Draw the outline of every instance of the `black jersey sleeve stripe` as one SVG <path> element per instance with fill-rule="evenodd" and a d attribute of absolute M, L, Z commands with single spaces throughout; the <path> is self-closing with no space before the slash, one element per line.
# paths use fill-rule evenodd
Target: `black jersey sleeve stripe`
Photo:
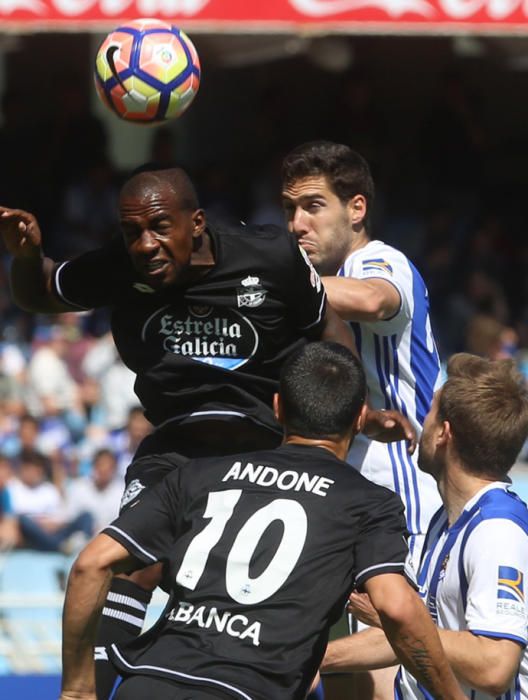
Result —
<path fill-rule="evenodd" d="M 357 574 L 355 581 L 355 587 L 359 587 L 367 580 L 372 577 L 386 573 L 404 573 L 405 569 L 405 561 L 400 562 L 388 562 L 368 567 Z"/>
<path fill-rule="evenodd" d="M 65 296 L 62 289 L 60 281 L 60 274 L 63 269 L 68 263 L 67 261 L 60 264 L 55 271 L 54 274 L 53 280 L 56 293 L 60 298 L 63 302 L 78 309 L 86 310 L 90 307 L 83 306 L 77 303 L 72 301 Z"/>
<path fill-rule="evenodd" d="M 142 561 L 149 563 L 158 562 L 159 559 L 146 550 L 129 535 L 114 525 L 110 525 L 103 530 L 103 533 L 106 534 L 116 540 L 126 548 L 131 553 Z"/>

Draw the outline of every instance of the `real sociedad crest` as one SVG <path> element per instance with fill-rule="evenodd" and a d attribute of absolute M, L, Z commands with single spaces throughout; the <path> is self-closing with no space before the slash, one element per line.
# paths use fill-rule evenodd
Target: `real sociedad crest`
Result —
<path fill-rule="evenodd" d="M 260 306 L 266 298 L 267 292 L 260 284 L 260 278 L 249 276 L 241 281 L 242 286 L 237 288 L 237 301 L 238 307 L 249 307 L 254 308 Z"/>

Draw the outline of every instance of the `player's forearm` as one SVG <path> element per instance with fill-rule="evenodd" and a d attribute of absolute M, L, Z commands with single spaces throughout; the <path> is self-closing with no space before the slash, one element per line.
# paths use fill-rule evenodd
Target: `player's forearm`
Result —
<path fill-rule="evenodd" d="M 66 309 L 53 296 L 50 290 L 51 282 L 51 276 L 54 265 L 52 260 L 36 254 L 34 257 L 14 258 L 11 267 L 10 280 L 12 293 L 15 303 L 26 311 L 37 313 L 58 313 Z"/>
<path fill-rule="evenodd" d="M 319 340 L 336 342 L 347 347 L 357 357 L 359 357 L 353 333 L 349 327 L 339 316 L 335 310 L 327 302 L 324 320 L 324 326 Z"/>
<path fill-rule="evenodd" d="M 474 688 L 494 697 L 501 695 L 508 690 L 519 667 L 521 652 L 521 646 L 508 639 L 501 640 L 476 636 L 468 631 L 455 631 L 439 629 L 439 633 L 442 645 L 451 666 L 456 675 L 461 681 Z"/>
<path fill-rule="evenodd" d="M 320 668 L 321 672 L 357 672 L 388 667 L 399 662 L 383 631 L 376 628 L 371 628 L 353 635 L 332 641 L 328 644 L 323 661 Z"/>
<path fill-rule="evenodd" d="M 420 600 L 416 597 L 417 604 L 407 601 L 402 601 L 398 613 L 389 617 L 380 610 L 380 616 L 385 633 L 399 660 L 409 671 L 412 675 L 428 689 L 436 700 L 461 700 L 465 697 L 458 684 L 442 648 L 438 634 L 433 622 Z"/>
<path fill-rule="evenodd" d="M 322 279 L 329 302 L 342 319 L 350 321 L 363 321 L 370 322 L 384 319 L 393 312 L 392 308 L 388 309 L 384 296 L 375 285 L 369 285 L 368 281 L 339 277 L 323 277 Z"/>
<path fill-rule="evenodd" d="M 95 692 L 94 648 L 98 623 L 107 595 L 111 579 L 111 568 L 86 568 L 78 558 L 72 569 L 68 582 L 63 614 L 63 637 L 62 658 L 63 666 L 62 687 L 63 695 L 74 696 L 76 692 L 82 695 Z"/>

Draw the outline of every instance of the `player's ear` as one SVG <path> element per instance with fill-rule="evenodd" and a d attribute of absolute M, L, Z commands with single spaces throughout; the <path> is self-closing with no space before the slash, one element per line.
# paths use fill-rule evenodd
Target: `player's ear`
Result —
<path fill-rule="evenodd" d="M 349 200 L 347 206 L 350 223 L 355 226 L 359 226 L 362 225 L 367 215 L 367 202 L 364 196 L 365 195 L 357 194 Z"/>
<path fill-rule="evenodd" d="M 274 415 L 277 421 L 283 426 L 283 415 L 281 399 L 279 394 L 275 393 L 273 397 L 273 405 Z"/>
<path fill-rule="evenodd" d="M 437 437 L 437 445 L 445 447 L 453 438 L 453 435 L 449 421 L 443 421 L 439 429 Z"/>
<path fill-rule="evenodd" d="M 360 433 L 363 429 L 365 424 L 368 407 L 366 403 L 364 403 L 359 413 L 355 423 L 354 430 L 354 435 Z"/>
<path fill-rule="evenodd" d="M 205 229 L 206 225 L 206 217 L 205 213 L 203 209 L 197 209 L 192 213 L 193 231 L 193 237 L 196 238 L 200 237 L 203 233 Z"/>

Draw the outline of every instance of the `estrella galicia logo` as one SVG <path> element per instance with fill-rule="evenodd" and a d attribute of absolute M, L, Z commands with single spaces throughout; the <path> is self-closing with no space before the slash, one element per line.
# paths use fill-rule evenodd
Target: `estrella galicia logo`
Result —
<path fill-rule="evenodd" d="M 238 307 L 249 307 L 254 308 L 260 306 L 266 298 L 267 292 L 260 283 L 260 278 L 249 276 L 241 281 L 242 286 L 237 288 L 237 301 Z"/>
<path fill-rule="evenodd" d="M 249 319 L 233 308 L 216 309 L 210 306 L 194 304 L 188 307 L 184 306 L 168 305 L 161 308 L 148 318 L 142 330 L 142 341 L 154 344 L 159 343 L 164 351 L 183 356 L 196 361 L 230 370 L 236 369 L 247 363 L 257 350 L 259 342 L 257 330 Z"/>
<path fill-rule="evenodd" d="M 520 603 L 524 603 L 524 589 L 523 572 L 522 572 L 515 568 L 507 566 L 498 566 L 498 599 L 504 599 L 513 600 Z"/>

